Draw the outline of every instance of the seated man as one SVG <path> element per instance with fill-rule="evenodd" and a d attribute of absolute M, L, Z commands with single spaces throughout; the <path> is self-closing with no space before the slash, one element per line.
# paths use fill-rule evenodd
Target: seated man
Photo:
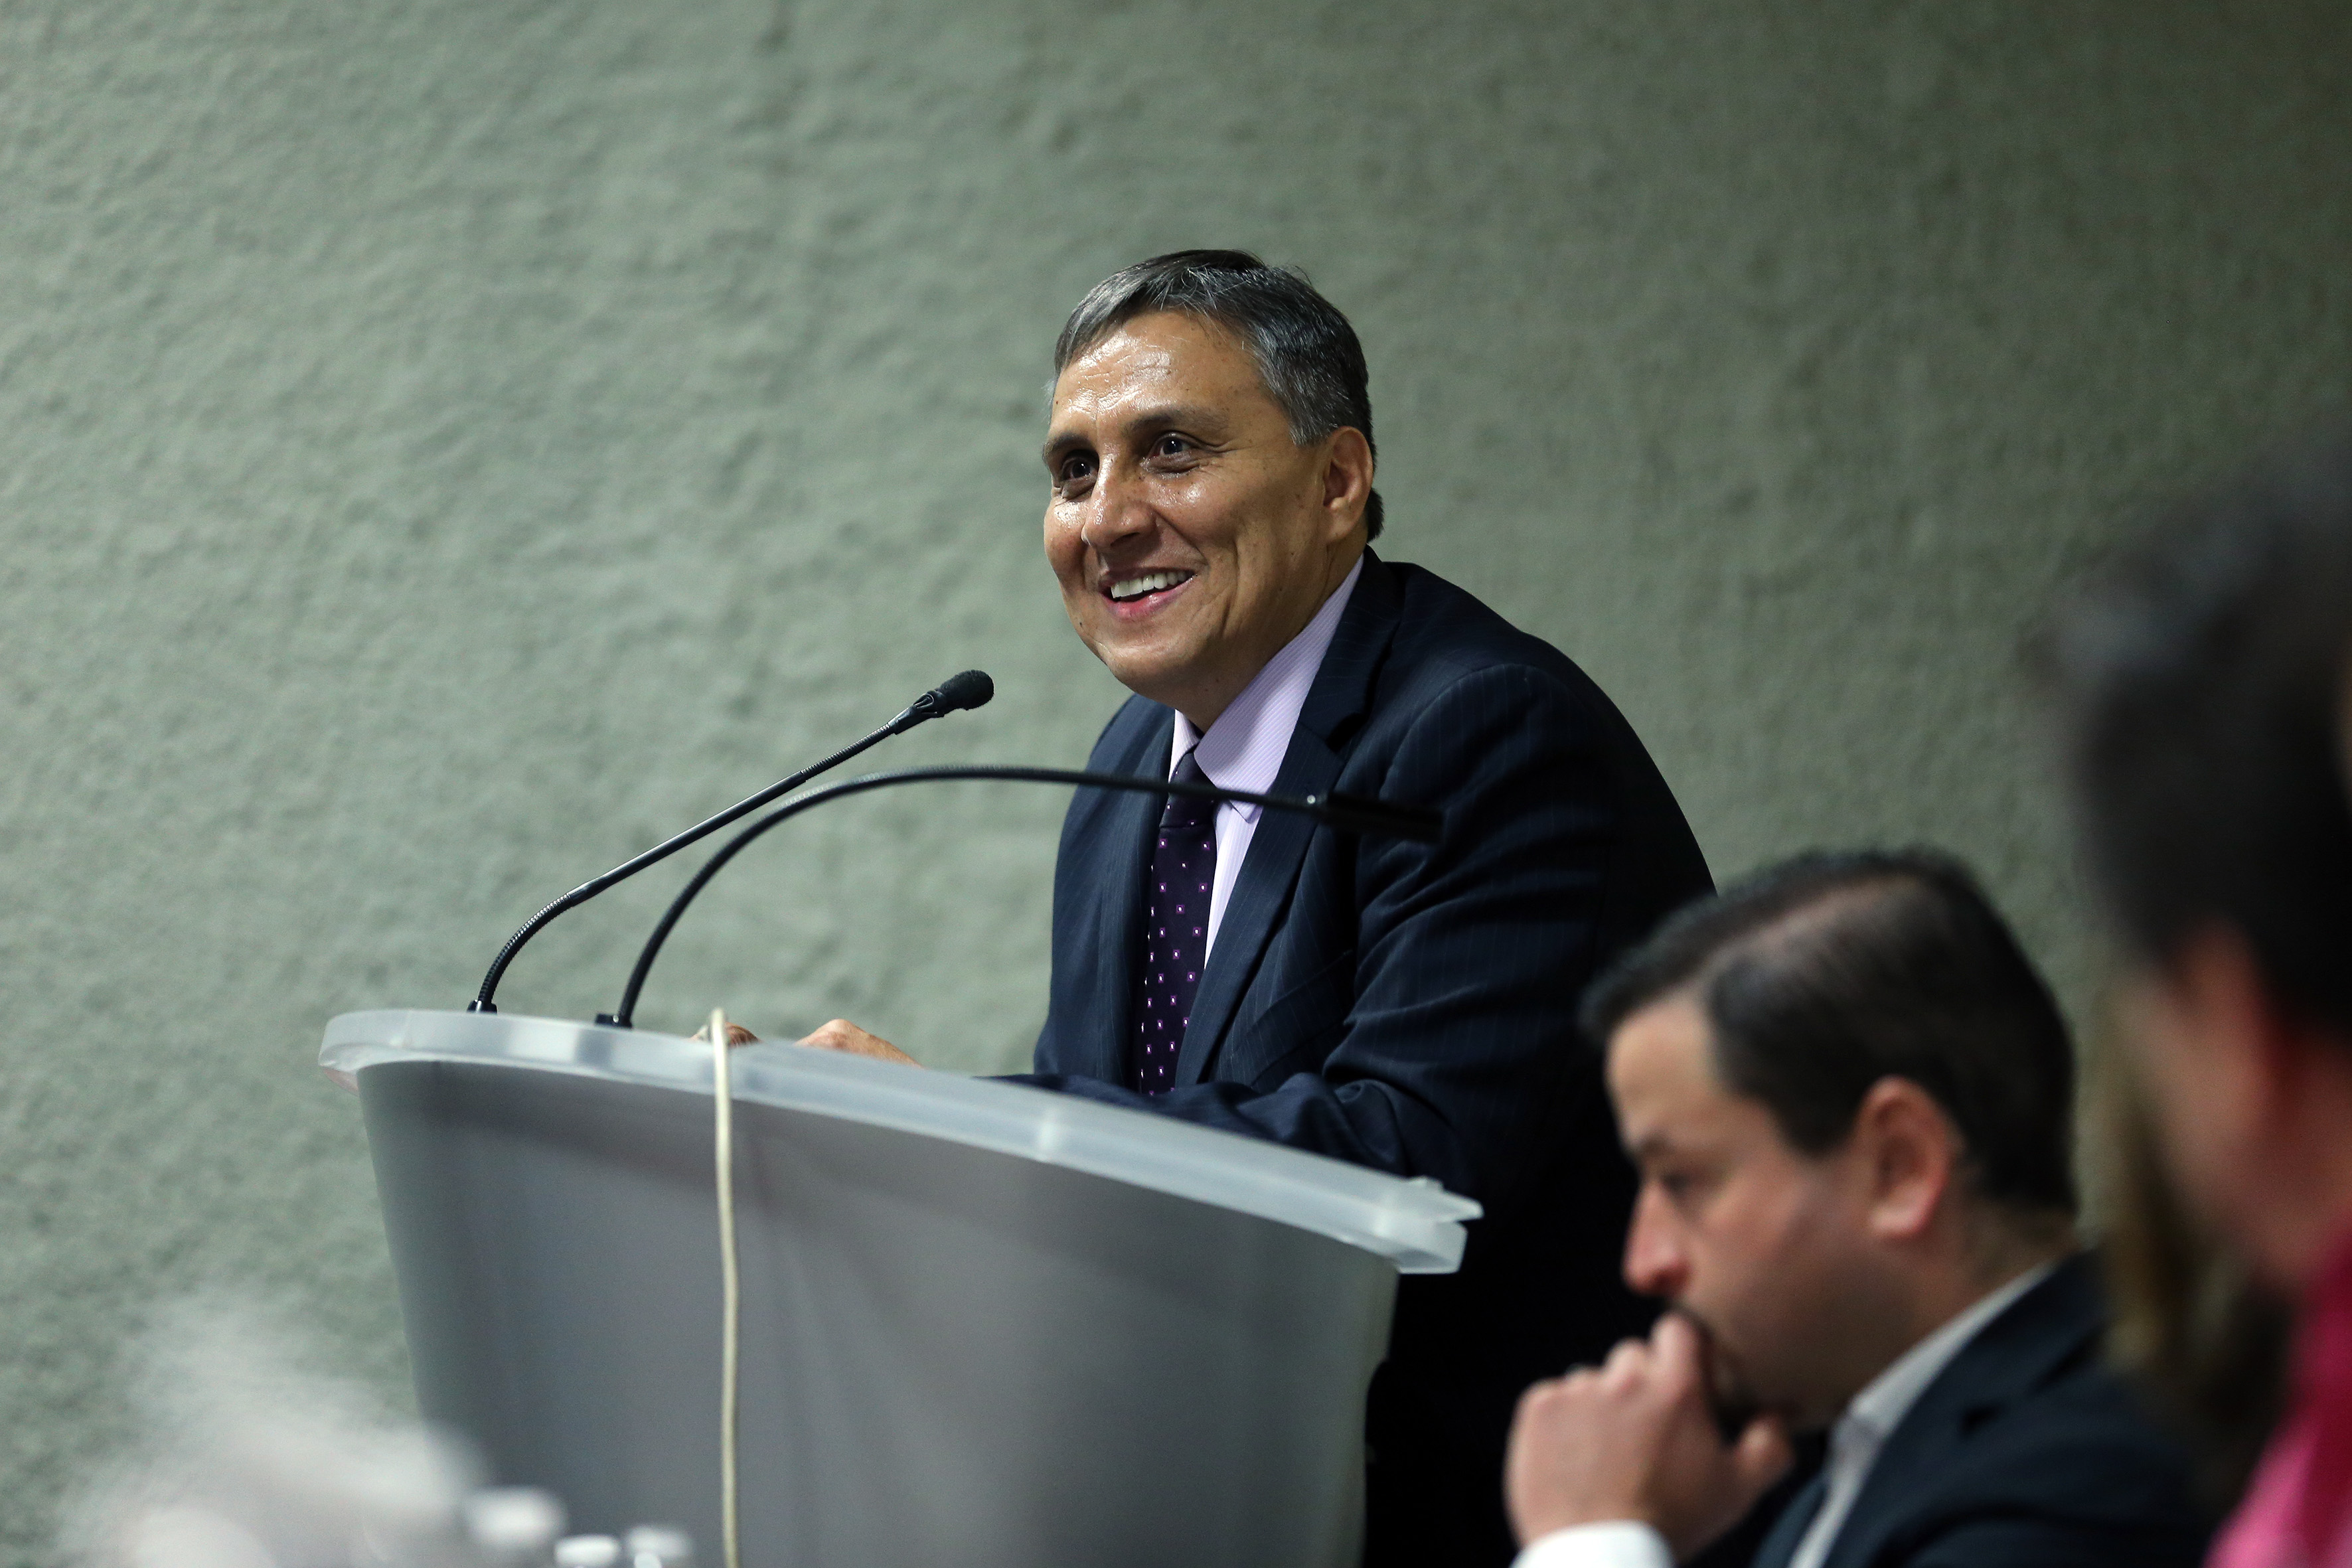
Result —
<path fill-rule="evenodd" d="M 1368 546 L 1382 531 L 1364 354 L 1346 318 L 1297 274 L 1237 252 L 1190 250 L 1115 273 L 1082 300 L 1061 332 L 1045 447 L 1045 548 L 1075 631 L 1133 695 L 1108 721 L 1090 768 L 1293 796 L 1341 792 L 1442 808 L 1447 828 L 1434 847 L 1343 835 L 1293 816 L 1081 790 L 1067 814 L 1055 869 L 1050 999 L 1033 1082 L 1441 1184 L 1484 1204 L 1458 1276 L 1405 1279 L 1370 1413 L 1369 1560 L 1503 1565 L 1513 1551 L 1495 1481 L 1514 1399 L 1528 1382 L 1645 1326 L 1649 1313 L 1615 1278 L 1633 1185 L 1591 1057 L 1575 1038 L 1572 1001 L 1599 966 L 1710 883 L 1699 849 L 1663 778 L 1608 697 L 1566 657 L 1425 569 L 1383 560 Z M 888 1044 L 838 1020 L 807 1043 L 902 1059 Z"/>
<path fill-rule="evenodd" d="M 2195 1563 L 2208 1531 L 2189 1501 L 2188 1458 L 2150 1426 L 2099 1354 L 2105 1310 L 2091 1261 L 2076 1250 L 2070 1160 L 2074 1068 L 2067 1031 L 2046 987 L 1966 871 L 1935 855 L 1817 855 L 1785 864 L 1677 916 L 1593 988 L 1584 1013 L 1642 1182 L 1623 1263 L 1628 1282 L 1672 1305 L 1646 1342 L 1626 1341 L 1599 1367 L 1534 1386 L 1521 1401 L 1505 1477 L 1525 1568 L 1658 1568 L 1697 1551 L 1734 1523 L 1790 1465 L 1791 1435 L 1830 1427 L 1826 1465 L 1774 1523 L 1754 1562 L 1769 1568 Z"/>

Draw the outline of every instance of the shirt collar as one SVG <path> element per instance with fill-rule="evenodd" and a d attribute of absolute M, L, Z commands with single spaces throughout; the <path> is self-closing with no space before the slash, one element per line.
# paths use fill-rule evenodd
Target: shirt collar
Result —
<path fill-rule="evenodd" d="M 1170 759 L 1171 773 L 1188 750 L 1195 751 L 1196 762 L 1213 784 L 1223 788 L 1263 794 L 1271 790 L 1316 676 L 1362 570 L 1361 555 L 1304 628 L 1270 658 L 1205 732 L 1198 731 L 1181 711 L 1175 715 Z M 1234 802 L 1227 806 L 1254 823 L 1260 808 Z"/>
<path fill-rule="evenodd" d="M 2056 1260 L 2032 1268 L 1975 1302 L 1906 1351 L 1854 1396 L 1837 1424 L 1832 1442 L 1866 1441 L 1874 1447 L 1894 1431 L 1919 1397 L 1978 1333 L 2008 1307 L 2045 1279 L 2059 1266 Z"/>

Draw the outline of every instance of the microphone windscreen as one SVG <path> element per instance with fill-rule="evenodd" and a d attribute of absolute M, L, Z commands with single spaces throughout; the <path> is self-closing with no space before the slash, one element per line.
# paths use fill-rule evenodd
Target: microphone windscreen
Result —
<path fill-rule="evenodd" d="M 992 679 L 985 672 L 976 669 L 968 669 L 951 677 L 936 689 L 940 712 L 976 709 L 988 703 L 992 698 L 994 690 Z"/>

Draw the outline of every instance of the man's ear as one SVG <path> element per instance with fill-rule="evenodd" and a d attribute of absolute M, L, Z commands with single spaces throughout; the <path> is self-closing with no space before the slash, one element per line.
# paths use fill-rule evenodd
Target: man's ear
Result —
<path fill-rule="evenodd" d="M 1362 432 L 1351 426 L 1343 426 L 1327 438 L 1323 473 L 1323 506 L 1335 542 L 1355 527 L 1362 518 L 1372 490 L 1375 465 L 1370 445 Z"/>
<path fill-rule="evenodd" d="M 1871 1086 L 1857 1111 L 1849 1147 L 1868 1186 L 1867 1228 L 1875 1239 L 1906 1242 L 1925 1234 L 1948 1199 L 1965 1152 L 1957 1129 L 1930 1095 L 1914 1080 L 1889 1076 Z"/>

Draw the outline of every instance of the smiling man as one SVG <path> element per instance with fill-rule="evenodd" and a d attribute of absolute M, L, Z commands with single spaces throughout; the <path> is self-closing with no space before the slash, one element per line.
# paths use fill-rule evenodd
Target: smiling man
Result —
<path fill-rule="evenodd" d="M 1701 854 L 1667 788 L 1623 718 L 1571 661 L 1428 572 L 1383 561 L 1366 547 L 1382 530 L 1364 357 L 1349 323 L 1298 274 L 1233 251 L 1189 251 L 1129 267 L 1088 293 L 1060 333 L 1047 439 L 1045 549 L 1076 632 L 1133 693 L 1095 746 L 1091 768 L 1291 795 L 1340 791 L 1442 808 L 1447 827 L 1436 847 L 1349 837 L 1292 816 L 1082 790 L 1068 809 L 1055 875 L 1050 1005 L 1031 1081 L 1445 1184 L 1484 1204 L 1459 1275 L 1402 1282 L 1389 1358 L 1371 1393 L 1369 1561 L 1499 1565 L 1512 1553 L 1496 1481 L 1512 1402 L 1526 1384 L 1648 1321 L 1613 1270 L 1633 1189 L 1593 1064 L 1574 1035 L 1574 1002 L 1597 966 L 1710 884 Z M 838 1022 L 811 1042 L 884 1055 L 891 1047 Z"/>
<path fill-rule="evenodd" d="M 1049 434 L 1045 546 L 1076 632 L 1134 696 L 1104 730 L 1089 766 L 1294 795 L 1337 790 L 1441 807 L 1448 826 L 1438 847 L 1350 838 L 1287 816 L 1084 792 L 1071 805 L 1056 868 L 1050 1013 L 1035 1051 L 1039 1081 L 1446 1185 L 1486 1205 L 1458 1276 L 1403 1281 L 1390 1356 L 1373 1387 L 1368 1562 L 1502 1563 L 1511 1553 L 1494 1470 L 1517 1388 L 1646 1320 L 1612 1272 L 1632 1189 L 1593 1068 L 1574 1040 L 1574 999 L 1599 965 L 1710 883 L 1696 841 L 1643 748 L 1608 700 L 1569 659 L 1428 572 L 1383 561 L 1367 547 L 1383 527 L 1364 357 L 1349 323 L 1299 275 L 1236 252 L 1191 252 L 1153 258 L 1112 276 L 1080 302 L 1060 336 Z"/>
<path fill-rule="evenodd" d="M 2149 1426 L 2099 1352 L 2105 1311 L 2090 1260 L 2074 1250 L 2072 1048 L 2053 996 L 1971 878 L 1941 856 L 1915 854 L 1811 856 L 1763 873 L 1677 916 L 1595 986 L 1586 1014 L 1642 1184 L 1623 1260 L 1629 1283 L 1673 1306 L 1646 1342 L 1629 1340 L 1599 1366 L 1530 1389 L 1514 1432 L 1506 1481 L 1528 1568 L 1667 1568 L 1725 1532 L 1789 1467 L 1792 1432 L 1829 1431 L 1825 1468 L 1789 1504 L 1752 1560 L 1759 1568 L 2082 1568 L 2196 1563 L 2208 1529 L 2190 1506 L 2187 1457 Z"/>

